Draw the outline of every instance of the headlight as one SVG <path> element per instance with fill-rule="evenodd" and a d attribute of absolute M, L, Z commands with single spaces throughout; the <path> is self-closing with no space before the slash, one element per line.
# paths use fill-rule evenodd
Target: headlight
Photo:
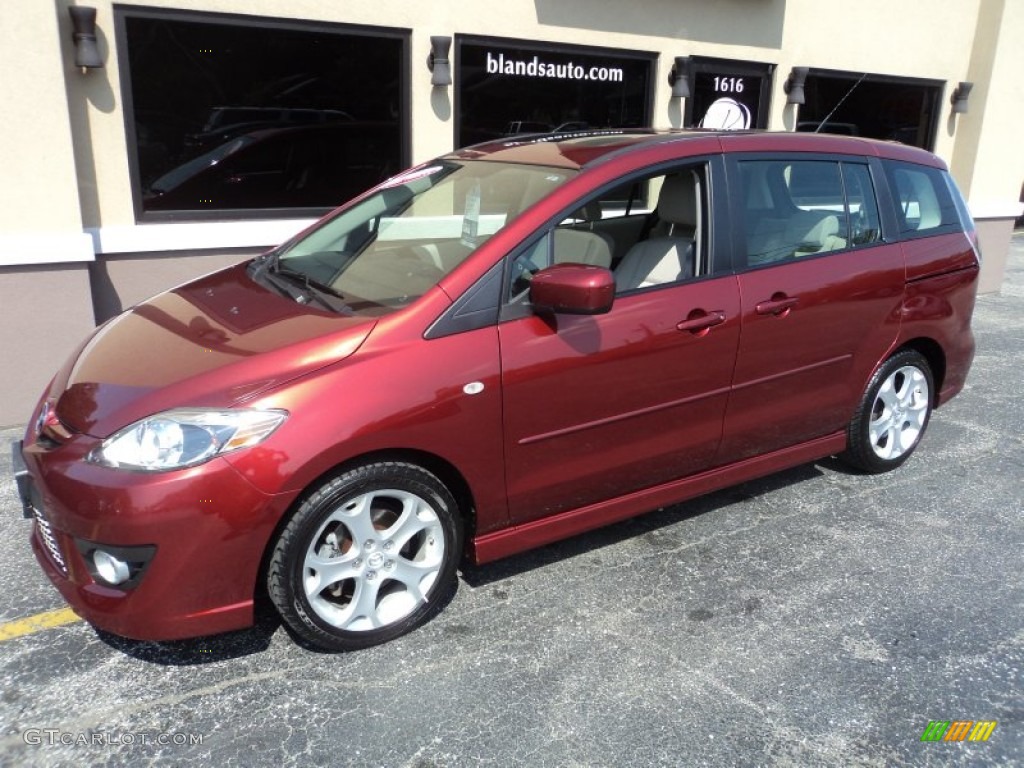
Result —
<path fill-rule="evenodd" d="M 87 456 L 87 460 L 105 466 L 137 470 L 160 471 L 183 468 L 204 462 L 215 456 L 258 444 L 270 435 L 287 417 L 287 412 L 278 410 L 220 410 L 174 409 L 148 417 L 121 430 L 105 440 Z"/>

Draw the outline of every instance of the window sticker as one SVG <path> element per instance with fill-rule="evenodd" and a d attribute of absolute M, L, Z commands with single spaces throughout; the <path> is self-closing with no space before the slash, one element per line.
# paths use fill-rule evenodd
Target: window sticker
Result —
<path fill-rule="evenodd" d="M 477 181 L 466 195 L 462 230 L 461 243 L 470 248 L 476 248 L 481 206 L 481 194 L 480 185 Z"/>
<path fill-rule="evenodd" d="M 751 112 L 745 104 L 729 97 L 723 97 L 715 100 L 710 106 L 699 123 L 699 127 L 708 129 L 739 130 L 749 129 L 751 125 Z"/>
<path fill-rule="evenodd" d="M 732 60 L 704 59 L 698 57 L 691 64 L 694 70 L 690 76 L 692 96 L 687 106 L 689 124 L 708 129 L 733 130 L 743 130 L 767 126 L 767 96 L 765 86 L 771 75 L 771 66 L 755 62 Z"/>

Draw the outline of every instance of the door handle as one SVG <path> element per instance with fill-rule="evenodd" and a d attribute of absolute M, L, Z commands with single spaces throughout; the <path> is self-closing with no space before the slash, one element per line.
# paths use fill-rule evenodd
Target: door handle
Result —
<path fill-rule="evenodd" d="M 773 295 L 771 299 L 760 302 L 755 306 L 756 313 L 762 315 L 773 315 L 779 317 L 784 317 L 789 314 L 790 310 L 797 305 L 799 301 L 799 297 L 787 297 L 782 293 Z"/>
<path fill-rule="evenodd" d="M 725 312 L 721 310 L 716 310 L 687 318 L 689 319 L 679 322 L 676 327 L 681 331 L 687 331 L 697 334 L 705 332 L 711 328 L 724 322 L 726 318 Z M 702 310 L 694 310 L 698 313 Z"/>

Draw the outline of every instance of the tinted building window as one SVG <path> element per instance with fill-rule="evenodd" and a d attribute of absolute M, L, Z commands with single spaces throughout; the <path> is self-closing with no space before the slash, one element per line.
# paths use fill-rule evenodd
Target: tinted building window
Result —
<path fill-rule="evenodd" d="M 805 104 L 800 107 L 797 131 L 822 132 L 898 141 L 927 149 L 933 149 L 942 83 L 850 73 L 812 71 L 807 77 L 805 87 Z"/>
<path fill-rule="evenodd" d="M 192 14 L 120 9 L 118 16 L 119 43 L 128 61 L 123 75 L 137 212 L 144 214 L 171 212 L 181 215 L 261 209 L 332 208 L 405 166 L 407 110 L 403 77 L 407 35 L 394 31 Z"/>
<path fill-rule="evenodd" d="M 687 126 L 713 129 L 738 130 L 767 127 L 771 77 L 774 65 L 749 62 L 691 57 L 689 61 L 691 98 L 687 99 Z"/>
<path fill-rule="evenodd" d="M 568 47 L 537 46 L 509 40 L 459 39 L 457 52 L 458 116 L 455 143 L 460 146 L 522 133 L 572 132 L 576 130 L 648 126 L 651 121 L 651 73 L 654 55 Z"/>

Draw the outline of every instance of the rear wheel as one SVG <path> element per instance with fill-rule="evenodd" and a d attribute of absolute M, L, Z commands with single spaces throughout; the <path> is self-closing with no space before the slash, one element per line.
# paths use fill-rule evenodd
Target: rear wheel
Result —
<path fill-rule="evenodd" d="M 397 462 L 382 462 L 355 468 L 324 483 L 301 504 L 278 537 L 268 567 L 268 593 L 282 617 L 299 636 L 314 645 L 331 650 L 352 650 L 388 641 L 426 622 L 442 605 L 441 599 L 454 585 L 462 538 L 461 522 L 452 495 L 436 476 L 417 465 Z"/>
<path fill-rule="evenodd" d="M 843 457 L 851 464 L 869 473 L 879 473 L 891 470 L 902 464 L 916 448 L 928 424 L 932 407 L 933 377 L 927 361 L 921 354 L 913 350 L 904 350 L 891 356 L 874 374 L 848 430 L 848 448 Z"/>

